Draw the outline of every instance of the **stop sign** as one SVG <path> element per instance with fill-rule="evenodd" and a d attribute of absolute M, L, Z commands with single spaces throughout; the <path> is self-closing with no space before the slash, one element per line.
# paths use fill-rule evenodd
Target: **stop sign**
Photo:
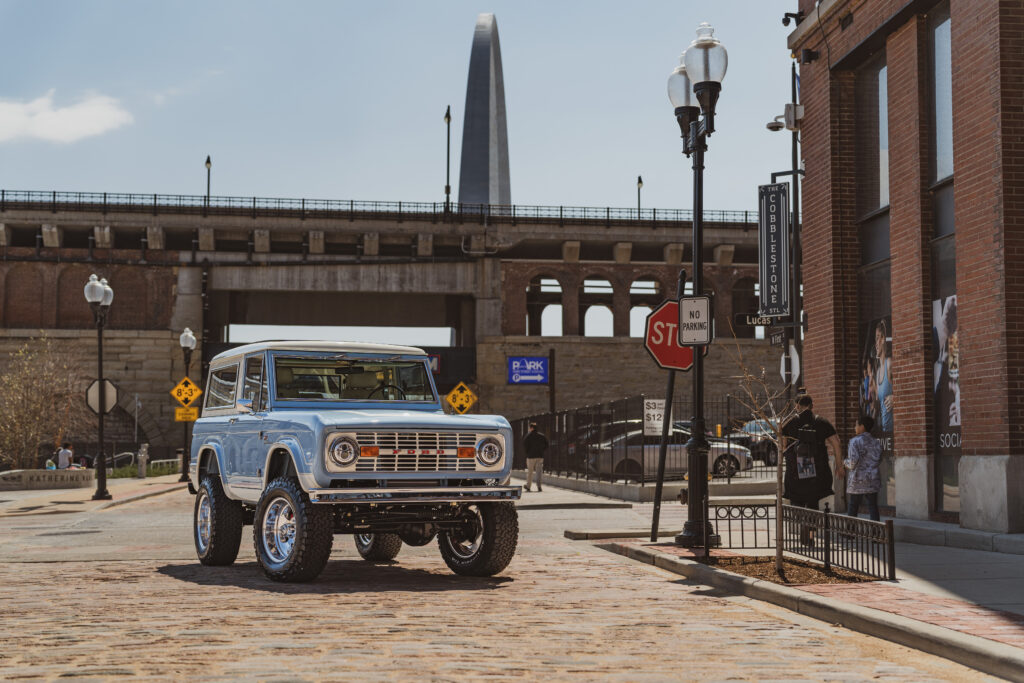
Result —
<path fill-rule="evenodd" d="M 647 316 L 644 346 L 652 357 L 662 368 L 687 371 L 693 366 L 693 348 L 688 346 L 679 346 L 678 341 L 678 327 L 679 323 L 678 302 L 673 300 L 666 300 Z"/>

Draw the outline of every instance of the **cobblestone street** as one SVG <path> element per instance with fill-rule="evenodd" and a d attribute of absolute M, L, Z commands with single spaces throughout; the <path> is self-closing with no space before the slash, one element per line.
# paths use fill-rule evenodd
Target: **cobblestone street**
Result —
<path fill-rule="evenodd" d="M 422 548 L 404 547 L 396 562 L 374 566 L 359 559 L 349 536 L 336 536 L 332 561 L 318 580 L 309 584 L 275 584 L 265 579 L 254 561 L 250 530 L 247 526 L 238 563 L 228 568 L 205 568 L 195 560 L 190 533 L 192 496 L 176 492 L 96 512 L 41 515 L 5 520 L 0 535 L 9 551 L 0 567 L 0 600 L 5 615 L 0 631 L 0 679 L 136 675 L 154 678 L 356 679 L 449 680 L 456 679 L 601 680 L 987 680 L 984 676 L 945 660 L 803 617 L 767 604 L 731 596 L 561 536 L 563 529 L 582 523 L 608 526 L 639 523 L 629 509 L 521 509 L 520 551 L 507 571 L 492 579 L 466 579 L 449 573 L 433 544 Z M 542 503 L 543 497 L 529 493 L 524 503 Z"/>

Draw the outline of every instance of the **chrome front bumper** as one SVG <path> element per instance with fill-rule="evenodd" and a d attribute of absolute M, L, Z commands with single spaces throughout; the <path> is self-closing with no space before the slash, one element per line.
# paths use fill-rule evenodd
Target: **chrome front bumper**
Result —
<path fill-rule="evenodd" d="M 518 500 L 521 495 L 521 488 L 517 486 L 499 487 L 401 488 L 348 488 L 344 489 L 328 488 L 312 489 L 308 491 L 312 503 L 338 503 L 345 504 L 374 503 L 396 504 L 415 503 L 454 503 Z"/>

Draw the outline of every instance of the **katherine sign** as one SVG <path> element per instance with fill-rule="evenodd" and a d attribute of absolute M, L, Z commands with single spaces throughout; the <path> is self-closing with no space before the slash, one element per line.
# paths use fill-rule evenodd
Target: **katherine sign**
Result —
<path fill-rule="evenodd" d="M 789 275 L 789 225 L 788 184 L 778 183 L 759 186 L 759 254 L 760 314 L 764 316 L 787 316 L 790 310 Z"/>

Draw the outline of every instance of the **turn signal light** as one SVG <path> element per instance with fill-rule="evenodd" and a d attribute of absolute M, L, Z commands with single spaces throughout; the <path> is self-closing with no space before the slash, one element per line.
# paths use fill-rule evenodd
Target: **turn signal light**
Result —
<path fill-rule="evenodd" d="M 378 457 L 379 453 L 379 447 L 373 446 L 364 446 L 360 448 L 360 457 L 369 457 L 373 458 Z"/>
<path fill-rule="evenodd" d="M 462 458 L 474 458 L 476 455 L 476 449 L 473 447 L 459 447 L 457 450 L 457 457 Z"/>

